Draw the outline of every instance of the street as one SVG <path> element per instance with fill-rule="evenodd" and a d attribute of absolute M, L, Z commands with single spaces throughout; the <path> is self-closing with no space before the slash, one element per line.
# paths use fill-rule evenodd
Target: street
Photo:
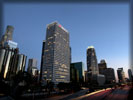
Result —
<path fill-rule="evenodd" d="M 86 97 L 82 99 L 79 100 L 127 100 L 128 94 L 128 92 L 130 88 L 129 86 L 126 86 L 122 88 L 118 88 L 113 90 L 112 89 L 103 91 L 90 96 Z"/>

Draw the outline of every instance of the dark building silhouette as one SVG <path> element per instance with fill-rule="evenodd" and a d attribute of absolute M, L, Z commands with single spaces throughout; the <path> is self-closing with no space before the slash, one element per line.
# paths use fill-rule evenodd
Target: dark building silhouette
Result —
<path fill-rule="evenodd" d="M 98 64 L 97 63 L 97 59 L 94 47 L 93 46 L 89 46 L 87 49 L 87 70 L 90 75 L 92 75 L 99 74 Z"/>
<path fill-rule="evenodd" d="M 128 69 L 128 72 L 129 80 L 132 81 L 133 73 L 132 75 L 132 70 L 130 69 Z"/>
<path fill-rule="evenodd" d="M 112 68 L 108 68 L 103 71 L 103 75 L 105 75 L 105 79 L 107 84 L 112 84 L 110 83 L 116 82 L 114 69 Z"/>
<path fill-rule="evenodd" d="M 77 62 L 75 63 L 71 63 L 71 67 L 70 65 L 71 69 L 76 69 L 74 70 L 78 71 L 79 75 L 79 80 L 78 78 L 79 82 L 83 82 L 84 81 L 83 72 L 83 63 L 81 62 Z M 71 77 L 74 77 L 72 75 L 74 74 L 72 74 Z M 76 73 L 77 73 L 77 72 L 76 71 Z"/>
<path fill-rule="evenodd" d="M 42 74 L 43 70 L 42 72 L 43 68 L 44 58 L 45 46 L 45 40 L 44 40 L 42 45 L 42 49 L 41 60 L 40 73 L 39 81 L 42 82 Z"/>
<path fill-rule="evenodd" d="M 99 74 L 104 74 L 104 70 L 107 69 L 107 65 L 105 60 L 103 58 L 98 65 L 99 70 Z"/>
<path fill-rule="evenodd" d="M 89 79 L 88 81 L 89 78 L 88 77 L 88 71 L 84 71 L 84 82 L 87 83 L 88 83 Z"/>
<path fill-rule="evenodd" d="M 125 74 L 123 68 L 118 68 L 117 71 L 119 82 L 120 83 L 125 83 Z"/>
<path fill-rule="evenodd" d="M 71 64 L 70 69 L 70 81 L 73 82 L 79 82 L 79 70 L 76 69 L 73 64 Z"/>

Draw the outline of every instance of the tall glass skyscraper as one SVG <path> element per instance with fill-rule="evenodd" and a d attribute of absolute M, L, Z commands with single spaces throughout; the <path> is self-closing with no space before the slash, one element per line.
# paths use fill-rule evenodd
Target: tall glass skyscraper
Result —
<path fill-rule="evenodd" d="M 94 47 L 93 46 L 89 46 L 87 49 L 87 70 L 90 75 L 98 75 L 99 73 L 98 64 L 97 63 L 97 59 Z"/>
<path fill-rule="evenodd" d="M 44 55 L 44 59 L 42 73 L 42 81 L 51 81 L 55 83 L 56 84 L 58 84 L 60 82 L 66 82 L 66 83 L 70 81 L 70 52 L 69 39 L 69 35 L 68 31 L 64 28 L 57 22 L 52 22 L 54 23 L 48 24 L 47 29 L 46 38 Z"/>

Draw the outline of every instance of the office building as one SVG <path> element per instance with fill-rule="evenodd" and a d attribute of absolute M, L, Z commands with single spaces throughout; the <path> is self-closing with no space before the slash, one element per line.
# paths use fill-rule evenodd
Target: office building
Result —
<path fill-rule="evenodd" d="M 133 77 L 132 70 L 130 69 L 128 69 L 128 74 L 130 82 L 131 81 L 133 81 L 132 79 Z"/>
<path fill-rule="evenodd" d="M 89 79 L 88 81 L 89 78 L 88 77 L 88 71 L 84 71 L 84 82 L 87 83 L 88 83 Z"/>
<path fill-rule="evenodd" d="M 33 58 L 31 59 L 29 59 L 28 64 L 28 70 L 27 68 L 28 73 L 32 74 L 32 69 L 36 69 L 37 67 L 37 60 Z"/>
<path fill-rule="evenodd" d="M 70 82 L 70 53 L 69 38 L 69 34 L 67 30 L 57 22 L 52 22 L 54 23 L 48 24 L 47 29 L 46 37 L 44 56 L 44 60 L 42 72 L 42 81 L 51 81 L 55 83 L 56 84 L 58 84 L 60 82 L 66 82 L 64 83 Z"/>
<path fill-rule="evenodd" d="M 79 82 L 83 82 L 84 80 L 83 76 L 84 78 L 83 71 L 84 71 L 83 68 L 83 63 L 81 62 L 77 62 L 75 63 L 71 63 L 71 67 L 75 68 L 79 73 Z"/>
<path fill-rule="evenodd" d="M 104 74 L 104 70 L 107 69 L 107 65 L 105 60 L 103 58 L 98 65 L 99 70 L 99 74 Z"/>
<path fill-rule="evenodd" d="M 18 54 L 17 66 L 16 75 L 19 71 L 24 72 L 25 70 L 26 64 L 27 56 L 26 56 L 23 54 Z"/>
<path fill-rule="evenodd" d="M 3 34 L 2 38 L 0 42 L 0 46 L 4 46 L 4 43 L 10 40 L 12 40 L 13 30 L 14 32 L 14 27 L 10 25 L 8 25 L 6 29 L 6 31 L 4 35 Z"/>
<path fill-rule="evenodd" d="M 6 41 L 4 45 L 5 47 L 9 47 L 11 49 L 16 49 L 17 47 L 17 43 L 10 40 L 8 41 Z"/>
<path fill-rule="evenodd" d="M 93 46 L 89 46 L 87 49 L 87 70 L 90 75 L 92 75 L 99 74 L 98 64 L 97 63 L 97 59 L 94 47 Z"/>
<path fill-rule="evenodd" d="M 41 61 L 40 71 L 39 82 L 42 82 L 42 72 L 43 68 L 44 58 L 45 46 L 45 40 L 43 40 L 42 48 Z"/>
<path fill-rule="evenodd" d="M 114 82 L 116 82 L 114 69 L 112 68 L 108 68 L 103 71 L 103 75 L 105 75 L 106 84 L 110 84 Z"/>
<path fill-rule="evenodd" d="M 117 71 L 119 82 L 120 83 L 125 83 L 125 74 L 123 68 L 118 68 Z"/>
<path fill-rule="evenodd" d="M 26 61 L 26 57 L 27 56 L 23 55 L 22 56 L 20 59 L 21 54 L 20 56 L 18 49 L 3 48 L 0 48 L 0 59 L 1 57 L 0 64 L 0 74 L 1 74 L 3 78 L 8 79 L 12 78 L 11 77 L 15 75 L 20 71 L 24 71 L 25 69 Z"/>
<path fill-rule="evenodd" d="M 70 67 L 70 81 L 73 82 L 79 82 L 79 78 L 80 80 L 79 75 L 79 70 L 77 70 L 72 64 Z"/>

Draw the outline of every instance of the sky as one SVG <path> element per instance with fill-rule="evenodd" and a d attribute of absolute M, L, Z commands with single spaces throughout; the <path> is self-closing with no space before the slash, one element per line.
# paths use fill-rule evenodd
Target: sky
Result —
<path fill-rule="evenodd" d="M 100 4 L 94 3 L 39 3 L 5 3 L 4 6 L 4 29 L 5 31 L 7 25 L 11 25 L 15 27 L 14 28 L 13 41 L 18 43 L 19 50 L 21 54 L 26 54 L 29 60 L 29 58 L 33 58 L 37 59 L 38 63 L 38 69 L 40 69 L 40 64 L 42 47 L 42 43 L 46 36 L 46 30 L 47 24 L 52 23 L 50 22 L 58 21 L 63 27 L 69 31 L 70 37 L 70 44 L 72 51 L 72 62 L 77 62 L 82 61 L 84 64 L 84 69 L 86 70 L 87 69 L 86 64 L 86 53 L 87 47 L 93 45 L 96 51 L 97 59 L 99 63 L 101 59 L 105 59 L 108 67 L 114 68 L 116 73 L 117 68 L 122 67 L 123 67 L 127 77 L 127 70 L 129 66 L 129 4 L 125 3 L 120 3 L 122 4 L 116 3 L 117 4 L 111 3 L 112 4 L 106 3 L 98 3 Z M 28 59 L 27 61 L 28 64 Z"/>

